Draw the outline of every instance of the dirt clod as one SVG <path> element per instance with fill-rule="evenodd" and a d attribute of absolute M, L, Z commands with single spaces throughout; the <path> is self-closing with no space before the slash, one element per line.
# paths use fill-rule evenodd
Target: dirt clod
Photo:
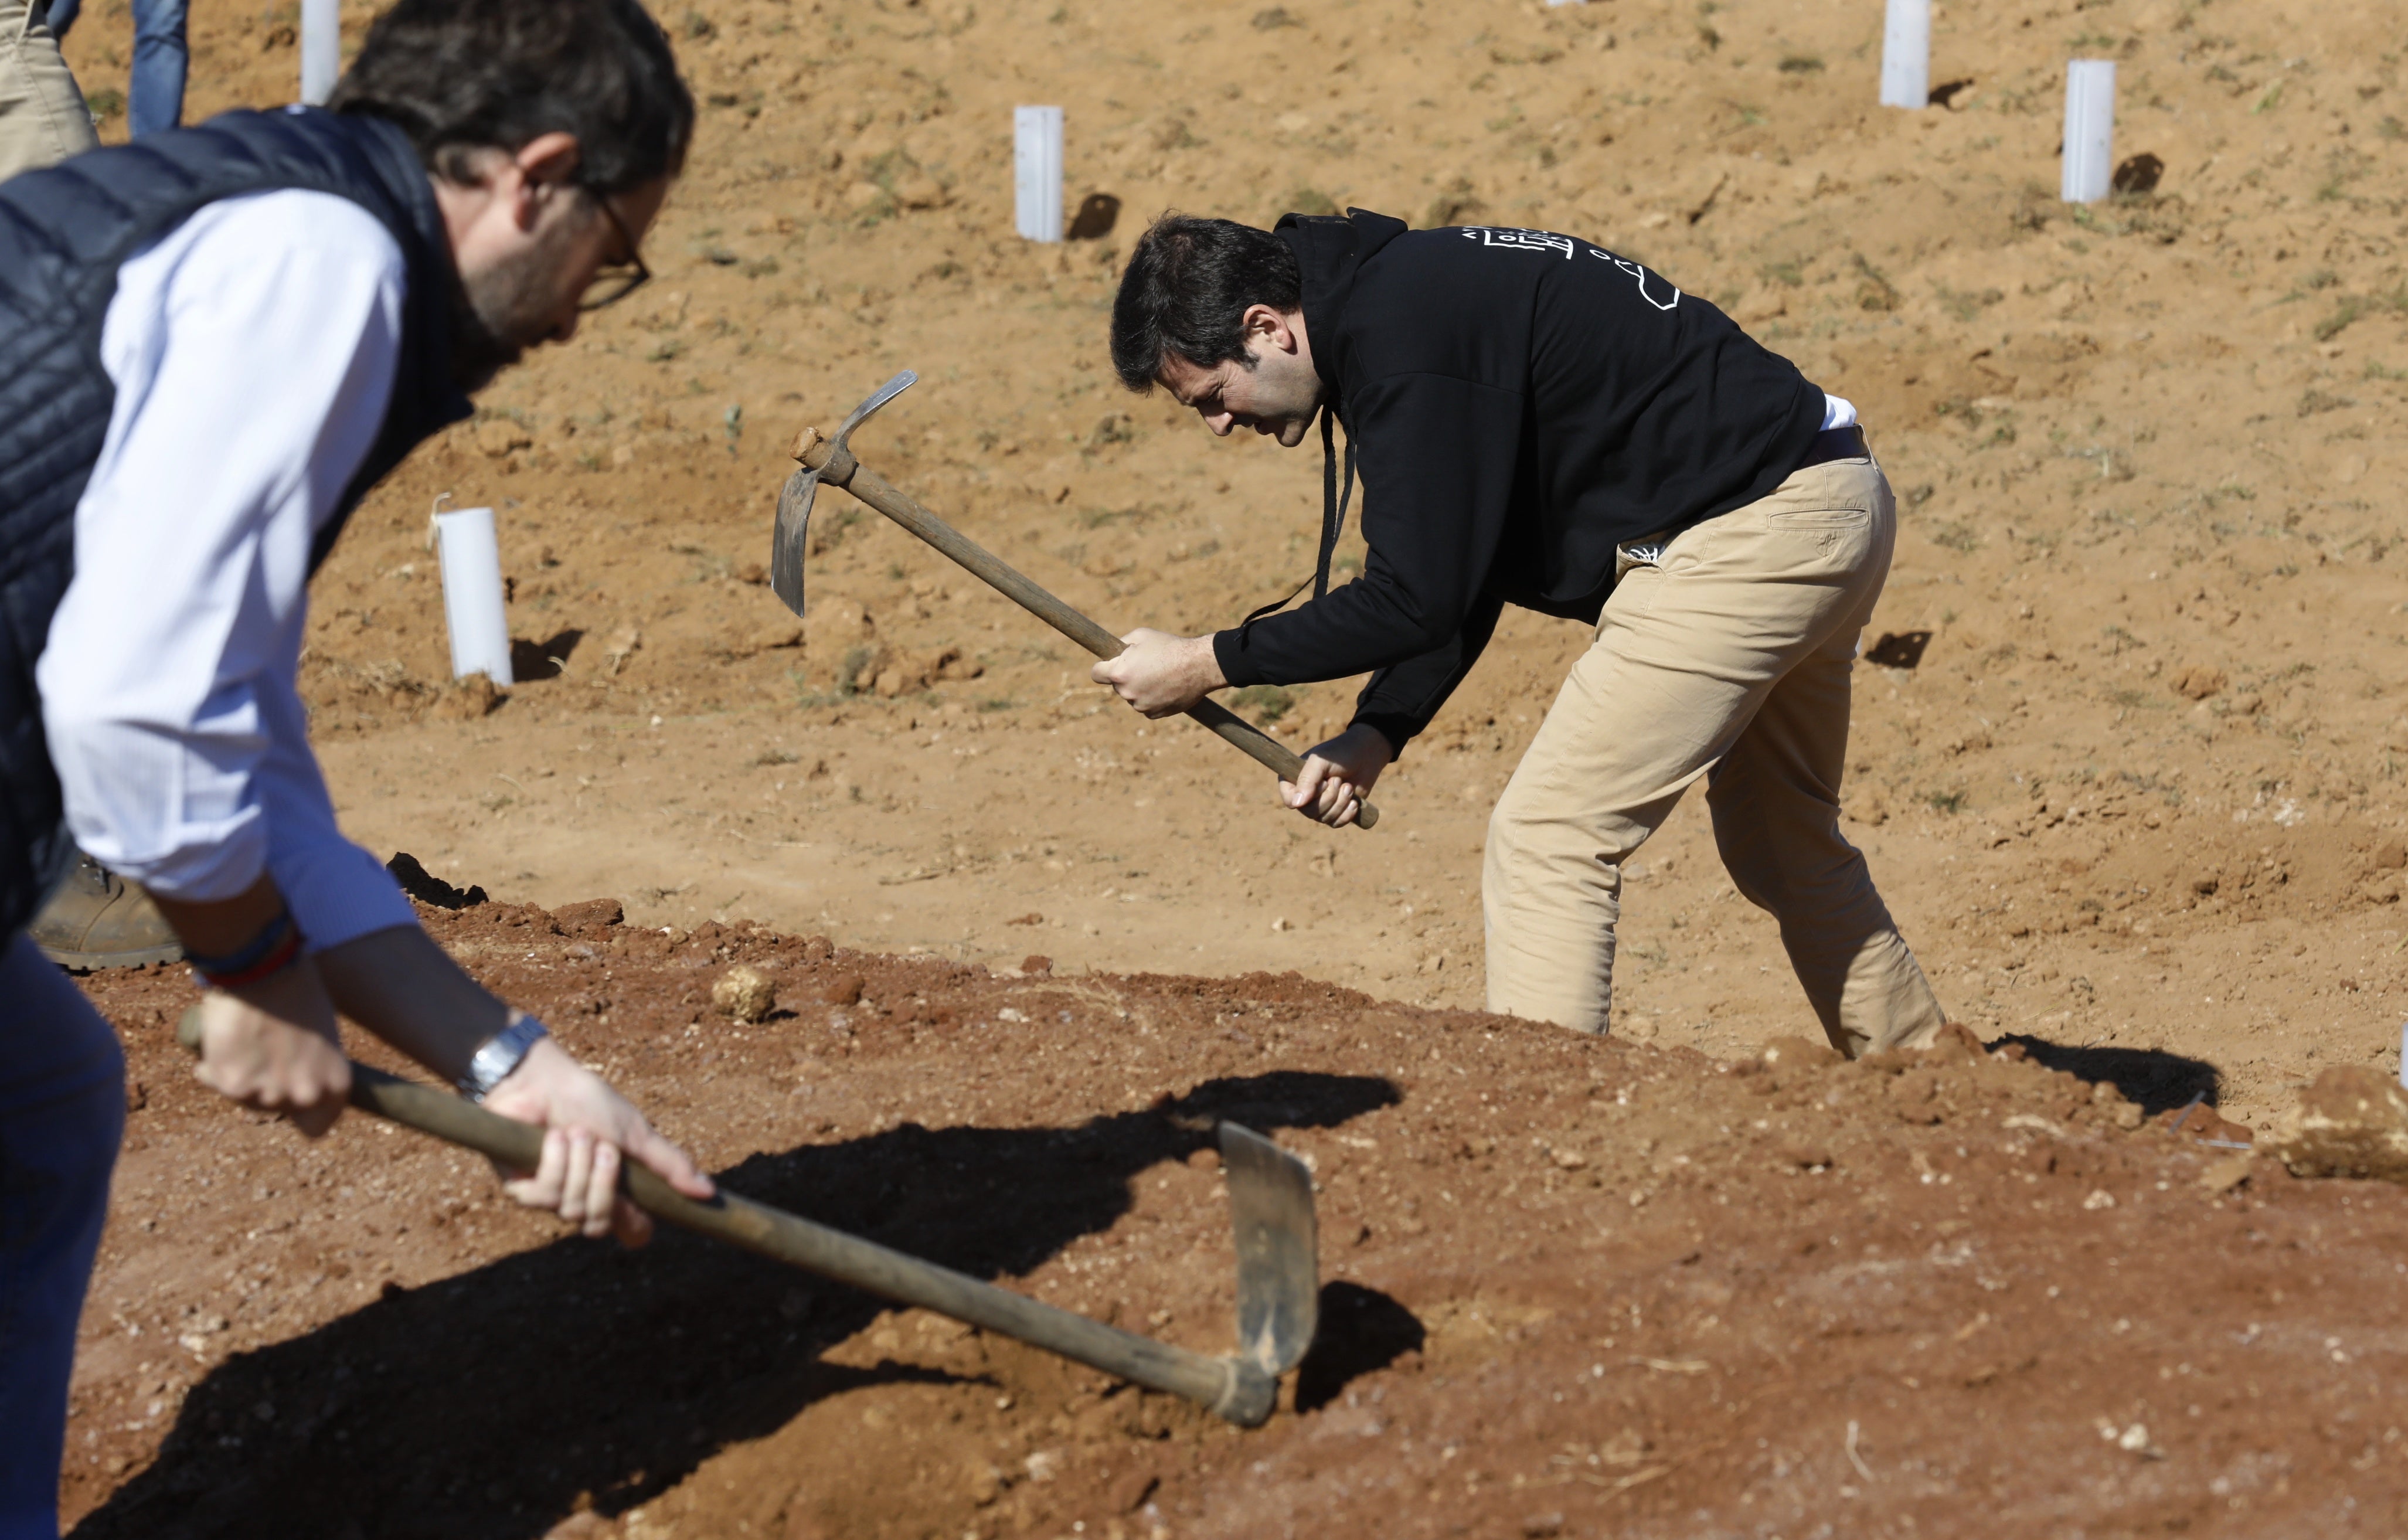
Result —
<path fill-rule="evenodd" d="M 840 972 L 829 976 L 821 986 L 819 998 L 823 1003 L 841 1007 L 856 1004 L 863 998 L 866 983 L 861 974 L 853 972 Z"/>
<path fill-rule="evenodd" d="M 2394 1077 L 2361 1066 L 2342 1066 L 2326 1070 L 2302 1092 L 2298 1112 L 2279 1124 L 2269 1138 L 2269 1147 L 2295 1175 L 2376 1178 L 2396 1182 L 2408 1181 L 2408 1093 Z"/>
<path fill-rule="evenodd" d="M 752 967 L 740 964 L 726 971 L 712 986 L 711 998 L 714 1007 L 724 1015 L 737 1021 L 751 1024 L 765 1020 L 775 1005 L 776 986 L 767 974 Z"/>

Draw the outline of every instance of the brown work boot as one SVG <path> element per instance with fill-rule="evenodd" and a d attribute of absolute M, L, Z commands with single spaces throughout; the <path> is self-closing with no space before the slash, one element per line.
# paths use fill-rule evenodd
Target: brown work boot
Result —
<path fill-rule="evenodd" d="M 79 852 L 76 866 L 29 927 L 28 935 L 50 960 L 66 969 L 81 971 L 177 961 L 184 955 L 179 941 L 145 891 Z"/>

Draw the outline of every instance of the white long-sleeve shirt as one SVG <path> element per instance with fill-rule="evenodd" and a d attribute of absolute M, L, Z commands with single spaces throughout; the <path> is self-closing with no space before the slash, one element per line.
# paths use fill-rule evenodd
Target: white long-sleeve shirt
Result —
<path fill-rule="evenodd" d="M 407 267 L 394 237 L 360 206 L 332 194 L 280 190 L 212 203 L 122 266 L 101 338 L 101 360 L 117 391 L 105 444 L 75 514 L 75 576 L 55 615 L 36 671 L 50 754 L 78 844 L 107 866 L 167 896 L 198 901 L 230 898 L 270 872 L 313 950 L 415 919 L 408 903 L 373 855 L 344 839 L 310 747 L 296 685 L 311 544 L 378 436 L 396 372 Z"/>

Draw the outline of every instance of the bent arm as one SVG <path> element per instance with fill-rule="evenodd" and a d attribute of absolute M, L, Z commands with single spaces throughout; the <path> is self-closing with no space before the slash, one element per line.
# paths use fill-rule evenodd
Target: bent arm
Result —
<path fill-rule="evenodd" d="M 1358 698 L 1353 724 L 1376 728 L 1392 747 L 1391 760 L 1428 725 L 1474 666 L 1489 641 L 1501 613 L 1502 599 L 1484 594 L 1477 599 L 1461 630 L 1442 646 L 1376 673 Z"/>
<path fill-rule="evenodd" d="M 173 901 L 227 903 L 251 891 L 272 864 L 271 762 L 309 756 L 294 682 L 302 639 L 311 542 L 379 432 L 395 373 L 404 276 L 393 238 L 358 206 L 327 194 L 293 193 L 211 205 L 152 250 L 126 263 L 104 325 L 101 354 L 118 390 L 106 443 L 75 515 L 75 576 L 56 612 L 36 673 L 70 828 L 86 852 Z M 321 914 L 310 892 L 287 893 L 305 935 L 321 946 L 410 914 L 389 881 L 382 913 Z"/>

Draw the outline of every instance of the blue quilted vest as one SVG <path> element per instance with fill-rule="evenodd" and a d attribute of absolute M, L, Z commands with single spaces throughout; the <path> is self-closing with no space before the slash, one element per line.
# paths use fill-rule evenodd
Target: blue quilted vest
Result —
<path fill-rule="evenodd" d="M 99 358 L 100 338 L 121 264 L 205 205 L 230 196 L 288 188 L 326 192 L 352 199 L 386 226 L 406 256 L 408 285 L 399 367 L 381 432 L 312 550 L 319 563 L 361 497 L 426 436 L 470 412 L 451 371 L 456 273 L 426 171 L 406 135 L 383 121 L 297 109 L 225 114 L 194 129 L 154 135 L 0 182 L 0 937 L 28 923 L 72 856 L 57 778 L 50 761 L 34 669 L 73 571 L 74 512 L 105 441 L 115 389 Z"/>

